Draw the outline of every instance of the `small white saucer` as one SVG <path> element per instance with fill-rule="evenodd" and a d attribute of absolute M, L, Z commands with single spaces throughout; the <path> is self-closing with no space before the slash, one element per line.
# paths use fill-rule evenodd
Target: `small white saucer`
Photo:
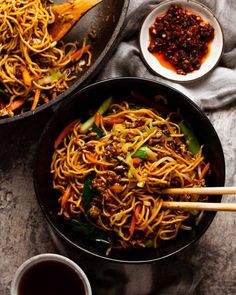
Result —
<path fill-rule="evenodd" d="M 158 5 L 148 14 L 143 23 L 141 27 L 139 38 L 140 47 L 142 56 L 145 62 L 154 73 L 173 81 L 184 82 L 192 81 L 198 79 L 202 77 L 211 71 L 218 63 L 222 55 L 223 51 L 224 41 L 223 32 L 221 27 L 216 17 L 208 7 L 199 2 L 187 0 L 168 0 L 163 2 Z M 157 17 L 166 13 L 168 9 L 172 4 L 182 5 L 183 9 L 190 10 L 194 14 L 198 15 L 206 22 L 211 24 L 215 30 L 215 35 L 213 40 L 211 46 L 210 52 L 204 61 L 201 65 L 200 69 L 194 71 L 185 75 L 177 74 L 176 72 L 161 65 L 157 58 L 148 50 L 149 43 L 150 39 L 149 30 L 150 26 L 154 23 Z"/>

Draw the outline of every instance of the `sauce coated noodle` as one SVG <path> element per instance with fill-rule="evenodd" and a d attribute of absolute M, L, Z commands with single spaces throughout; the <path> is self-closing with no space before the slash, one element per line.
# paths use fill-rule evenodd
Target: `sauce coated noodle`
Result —
<path fill-rule="evenodd" d="M 163 200 L 196 201 L 208 198 L 196 195 L 162 196 L 157 193 L 159 189 L 171 187 L 198 187 L 205 186 L 204 174 L 207 172 L 204 158 L 201 148 L 195 156 L 188 150 L 184 136 L 178 124 L 171 119 L 177 115 L 171 112 L 165 119 L 155 109 L 139 107 L 126 101 L 119 104 L 114 102 L 104 116 L 98 113 L 90 120 L 91 126 L 84 130 L 84 125 L 78 120 L 63 131 L 54 152 L 51 167 L 51 172 L 53 176 L 53 187 L 60 192 L 59 204 L 61 208 L 59 214 L 69 220 L 74 219 L 93 224 L 109 235 L 111 247 L 121 248 L 140 247 L 157 247 L 160 240 L 169 240 L 176 237 L 181 228 L 190 230 L 189 221 L 192 216 L 199 216 L 200 212 L 196 211 L 169 210 L 161 207 Z"/>

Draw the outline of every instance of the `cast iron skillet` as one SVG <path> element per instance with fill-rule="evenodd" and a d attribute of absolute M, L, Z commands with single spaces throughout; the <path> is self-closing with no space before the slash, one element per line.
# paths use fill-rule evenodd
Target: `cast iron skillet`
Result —
<path fill-rule="evenodd" d="M 44 105 L 40 106 L 33 111 L 29 111 L 11 118 L 0 118 L 0 125 L 21 120 L 34 115 L 46 109 L 57 106 L 59 102 L 64 100 L 77 89 L 78 89 L 88 84 L 91 80 L 98 72 L 101 67 L 106 61 L 114 48 L 118 39 L 119 34 L 123 25 L 129 4 L 129 0 L 104 0 L 85 14 L 66 36 L 63 40 L 68 41 L 73 41 L 78 40 L 81 44 L 91 31 L 95 30 L 96 34 L 96 39 L 88 39 L 88 41 L 91 45 L 93 55 L 93 59 L 91 67 L 85 68 L 76 81 L 65 91 L 55 99 Z M 65 2 L 65 0 L 55 0 L 54 3 L 58 3 Z"/>
<path fill-rule="evenodd" d="M 95 109 L 99 106 L 104 99 L 111 95 L 116 98 L 123 99 L 131 90 L 136 91 L 148 97 L 152 97 L 157 94 L 163 95 L 168 102 L 168 108 L 175 110 L 179 109 L 182 115 L 192 126 L 197 137 L 202 145 L 204 145 L 204 153 L 206 158 L 211 164 L 211 174 L 206 180 L 208 186 L 223 186 L 225 178 L 225 166 L 224 157 L 220 141 L 214 128 L 209 120 L 203 112 L 186 96 L 173 88 L 161 83 L 150 80 L 138 78 L 126 77 L 107 80 L 93 84 L 81 90 L 68 99 L 57 111 L 50 121 L 42 134 L 40 142 L 38 146 L 35 158 L 34 175 L 34 183 L 37 199 L 50 228 L 56 237 L 55 240 L 62 242 L 63 246 L 67 249 L 73 248 L 73 259 L 80 254 L 101 258 L 106 260 L 133 263 L 142 263 L 161 260 L 174 254 L 180 252 L 196 241 L 206 232 L 216 213 L 211 212 L 206 212 L 199 225 L 193 228 L 191 232 L 183 231 L 179 233 L 177 238 L 162 245 L 156 249 L 145 249 L 133 251 L 112 251 L 108 257 L 105 256 L 105 249 L 82 238 L 69 230 L 67 224 L 56 215 L 59 210 L 58 201 L 58 192 L 52 189 L 52 179 L 50 173 L 50 166 L 54 142 L 58 135 L 64 128 L 68 124 L 78 117 L 85 121 L 88 117 L 88 110 Z M 209 199 L 221 202 L 221 196 L 216 196 Z"/>

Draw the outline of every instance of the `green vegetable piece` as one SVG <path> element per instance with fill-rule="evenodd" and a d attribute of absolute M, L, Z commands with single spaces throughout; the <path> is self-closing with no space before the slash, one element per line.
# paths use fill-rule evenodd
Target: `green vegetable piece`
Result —
<path fill-rule="evenodd" d="M 146 241 L 146 247 L 149 248 L 153 247 L 153 241 L 150 239 Z"/>
<path fill-rule="evenodd" d="M 50 75 L 38 80 L 38 84 L 41 85 L 45 85 L 51 83 L 52 83 L 57 80 L 58 80 L 63 77 L 63 74 L 58 70 L 50 70 Z"/>
<path fill-rule="evenodd" d="M 71 219 L 70 222 L 71 227 L 73 231 L 78 232 L 84 235 L 84 237 L 92 241 L 94 241 L 105 244 L 110 244 L 110 240 L 107 234 L 98 228 L 91 224 L 85 223 L 75 219 Z"/>
<path fill-rule="evenodd" d="M 136 158 L 147 159 L 148 157 L 147 152 L 145 150 L 141 149 L 137 150 L 132 156 L 132 158 Z"/>
<path fill-rule="evenodd" d="M 136 158 L 147 159 L 147 158 L 151 160 L 157 160 L 157 154 L 150 149 L 147 145 L 145 145 L 143 146 L 135 152 L 132 156 L 132 158 Z"/>
<path fill-rule="evenodd" d="M 112 97 L 110 97 L 104 101 L 95 114 L 98 112 L 98 113 L 102 115 L 103 114 L 107 111 L 112 103 Z M 91 128 L 94 122 L 94 115 L 91 117 L 84 123 L 82 125 L 80 128 L 80 132 L 82 133 L 86 133 L 89 129 L 90 128 Z"/>
<path fill-rule="evenodd" d="M 199 152 L 200 148 L 200 145 L 197 139 L 194 134 L 192 127 L 185 121 L 181 121 L 179 124 L 179 126 L 184 135 L 186 142 L 187 145 L 190 152 L 194 155 L 195 155 Z"/>
<path fill-rule="evenodd" d="M 101 114 L 102 115 L 107 111 L 112 103 L 112 99 L 113 101 L 112 97 L 109 97 L 109 98 L 105 100 L 99 108 L 97 112 Z"/>
<path fill-rule="evenodd" d="M 97 139 L 98 139 L 104 136 L 104 134 L 103 130 L 94 123 L 93 123 L 92 127 L 92 131 L 96 133 L 97 133 L 96 138 Z"/>

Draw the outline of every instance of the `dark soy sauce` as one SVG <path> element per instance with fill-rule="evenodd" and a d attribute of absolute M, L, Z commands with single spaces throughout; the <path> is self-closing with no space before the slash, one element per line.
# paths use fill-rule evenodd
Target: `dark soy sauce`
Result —
<path fill-rule="evenodd" d="M 51 260 L 49 261 L 43 261 L 36 264 L 29 268 L 24 274 L 20 282 L 19 287 L 19 291 L 18 295 L 85 295 L 85 289 L 82 281 L 79 276 L 77 272 L 68 266 L 60 262 Z"/>

